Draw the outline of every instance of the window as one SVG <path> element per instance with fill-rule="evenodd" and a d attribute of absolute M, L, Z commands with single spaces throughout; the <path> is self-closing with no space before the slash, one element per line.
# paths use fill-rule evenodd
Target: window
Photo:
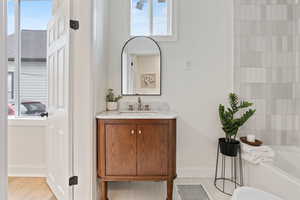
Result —
<path fill-rule="evenodd" d="M 12 72 L 8 72 L 8 102 L 13 101 L 14 97 L 14 73 Z"/>
<path fill-rule="evenodd" d="M 20 116 L 38 116 L 47 109 L 48 99 L 47 47 L 47 26 L 52 16 L 52 0 L 8 0 L 7 3 L 7 24 L 8 34 L 7 38 L 8 72 L 8 111 L 9 115 Z"/>
<path fill-rule="evenodd" d="M 166 37 L 170 37 L 174 36 L 174 29 L 173 11 L 172 0 L 131 0 L 131 36 L 149 36 Z"/>

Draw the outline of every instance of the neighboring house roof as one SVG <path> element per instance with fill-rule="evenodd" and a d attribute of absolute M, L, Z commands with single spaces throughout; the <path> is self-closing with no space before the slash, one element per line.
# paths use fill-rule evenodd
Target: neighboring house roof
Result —
<path fill-rule="evenodd" d="M 21 57 L 22 61 L 40 61 L 44 62 L 46 61 L 47 53 L 47 31 L 45 30 L 22 30 L 21 33 Z M 8 45 L 8 60 L 13 61 L 16 55 L 16 41 L 14 38 L 14 34 L 12 34 L 8 36 L 8 41 L 7 39 Z"/>

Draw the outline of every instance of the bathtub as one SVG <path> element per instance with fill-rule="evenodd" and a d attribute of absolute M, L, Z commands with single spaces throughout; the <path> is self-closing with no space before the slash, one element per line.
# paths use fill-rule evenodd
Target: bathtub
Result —
<path fill-rule="evenodd" d="M 245 169 L 246 185 L 264 190 L 265 191 L 272 193 L 280 197 L 285 200 L 300 200 L 300 148 L 295 146 L 272 146 L 276 154 L 273 162 L 258 164 L 260 165 L 254 165 L 248 162 L 245 162 Z"/>

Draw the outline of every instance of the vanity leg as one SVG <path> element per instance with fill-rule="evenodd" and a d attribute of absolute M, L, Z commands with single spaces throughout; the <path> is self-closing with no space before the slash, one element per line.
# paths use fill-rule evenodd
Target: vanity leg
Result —
<path fill-rule="evenodd" d="M 100 187 L 101 191 L 101 196 L 100 200 L 108 200 L 108 196 L 107 198 L 108 193 L 107 182 L 105 181 L 101 181 L 100 185 L 101 189 Z"/>
<path fill-rule="evenodd" d="M 173 179 L 169 179 L 168 181 L 167 179 L 167 200 L 173 200 L 173 190 L 174 180 Z"/>

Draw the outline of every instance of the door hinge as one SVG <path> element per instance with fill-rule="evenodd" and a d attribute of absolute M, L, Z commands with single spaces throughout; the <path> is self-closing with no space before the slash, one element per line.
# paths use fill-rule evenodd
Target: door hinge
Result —
<path fill-rule="evenodd" d="M 70 20 L 70 28 L 74 30 L 78 30 L 79 28 L 79 21 L 77 20 Z"/>
<path fill-rule="evenodd" d="M 72 176 L 74 177 L 70 177 L 69 180 L 69 186 L 79 185 L 78 184 L 78 176 Z"/>

